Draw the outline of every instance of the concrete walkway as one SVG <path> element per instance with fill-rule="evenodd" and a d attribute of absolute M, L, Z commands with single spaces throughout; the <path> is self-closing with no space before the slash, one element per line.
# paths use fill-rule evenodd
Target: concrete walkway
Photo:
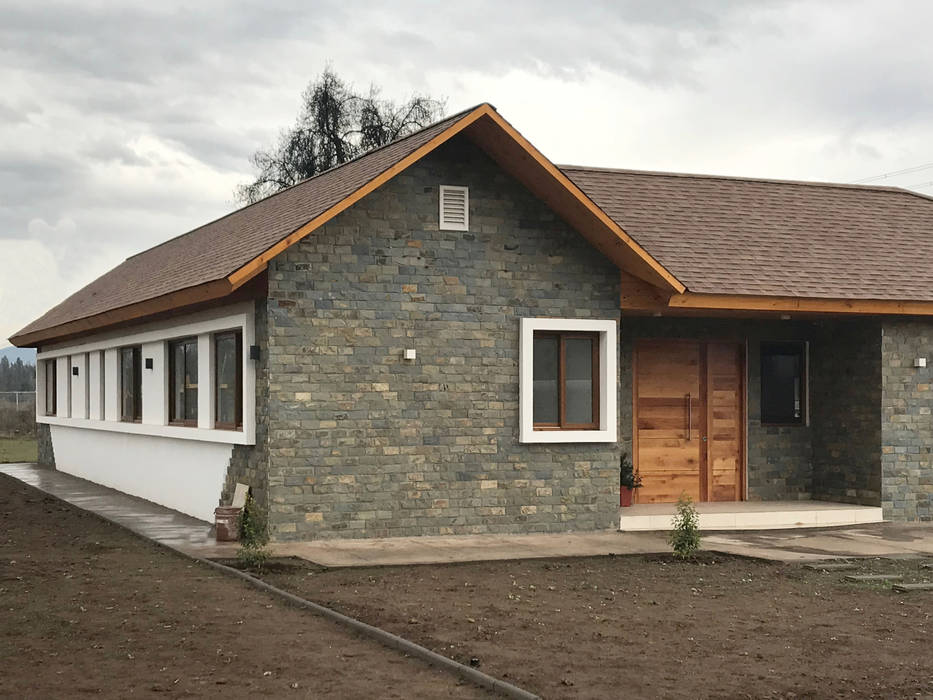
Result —
<path fill-rule="evenodd" d="M 669 552 L 665 533 L 606 531 L 561 534 L 493 535 L 336 540 L 276 544 L 271 547 L 275 556 L 297 556 L 327 567 L 401 565 L 513 559 L 637 554 Z M 748 532 L 709 533 L 703 536 L 703 549 L 780 561 L 811 561 L 842 557 L 879 556 L 891 557 L 933 556 L 933 523 L 915 524 L 874 523 L 833 529 L 779 530 Z M 234 558 L 237 545 L 214 543 L 210 524 L 144 500 L 59 472 L 28 464 L 0 464 L 0 471 L 86 510 L 93 511 L 140 534 L 184 552 L 207 558 Z"/>

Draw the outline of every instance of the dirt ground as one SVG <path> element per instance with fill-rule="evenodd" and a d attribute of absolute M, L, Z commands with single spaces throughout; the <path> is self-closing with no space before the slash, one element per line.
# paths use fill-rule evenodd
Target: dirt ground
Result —
<path fill-rule="evenodd" d="M 266 576 L 273 583 L 397 633 L 463 662 L 476 658 L 482 670 L 548 697 L 882 697 L 929 696 L 933 691 L 933 592 L 896 594 L 886 585 L 844 583 L 844 574 L 896 572 L 913 581 L 933 580 L 933 571 L 922 568 L 924 560 L 864 560 L 855 572 L 810 571 L 799 565 L 785 565 L 706 554 L 693 564 L 661 555 L 497 562 L 450 565 L 327 570 L 300 563 Z"/>
<path fill-rule="evenodd" d="M 289 607 L 248 586 L 138 538 L 102 520 L 34 490 L 9 477 L 0 476 L 0 697 L 114 697 L 150 696 L 242 698 L 259 695 L 277 697 L 488 697 L 484 692 L 451 676 L 305 611 Z"/>

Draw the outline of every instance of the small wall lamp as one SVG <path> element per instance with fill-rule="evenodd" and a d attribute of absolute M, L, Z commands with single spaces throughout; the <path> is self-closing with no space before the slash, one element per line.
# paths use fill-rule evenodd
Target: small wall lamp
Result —
<path fill-rule="evenodd" d="M 249 359 L 251 360 L 258 361 L 260 358 L 260 347 L 257 345 L 251 345 L 249 348 Z"/>
<path fill-rule="evenodd" d="M 149 370 L 153 369 L 153 358 L 145 358 L 144 364 L 145 368 L 145 369 Z"/>

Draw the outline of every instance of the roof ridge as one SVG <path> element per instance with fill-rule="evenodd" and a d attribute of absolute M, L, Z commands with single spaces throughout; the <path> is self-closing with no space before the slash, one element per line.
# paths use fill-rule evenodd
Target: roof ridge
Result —
<path fill-rule="evenodd" d="M 758 177 L 676 172 L 604 167 L 600 166 L 585 166 L 565 164 L 558 164 L 557 167 L 562 171 L 589 171 L 652 176 L 720 180 L 740 181 L 758 183 L 767 183 L 794 186 L 821 187 L 859 190 L 861 191 L 870 190 L 908 194 L 933 201 L 933 197 L 925 194 L 901 187 L 866 184 L 842 183 L 813 180 L 800 180 Z"/>
<path fill-rule="evenodd" d="M 194 233 L 204 228 L 293 189 L 306 184 L 324 175 L 344 167 L 417 135 L 442 123 L 460 118 L 486 104 L 495 109 L 490 103 L 483 102 L 453 114 L 441 118 L 422 128 L 375 148 L 360 154 L 349 160 L 320 172 L 268 195 L 260 199 L 228 212 L 194 228 L 165 240 L 126 258 L 124 262 L 133 259 L 167 244 Z"/>

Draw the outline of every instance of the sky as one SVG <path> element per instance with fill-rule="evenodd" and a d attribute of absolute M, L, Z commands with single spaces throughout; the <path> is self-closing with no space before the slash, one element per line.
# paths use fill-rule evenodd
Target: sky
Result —
<path fill-rule="evenodd" d="M 928 30 L 933 20 L 933 3 L 896 1 L 670 0 L 447 2 L 257 1 L 0 1 L 0 341 L 129 256 L 236 208 L 234 187 L 251 179 L 250 156 L 295 121 L 303 88 L 328 65 L 356 87 L 379 86 L 383 96 L 403 100 L 415 92 L 445 99 L 450 114 L 486 100 L 555 163 L 764 177 L 898 185 L 933 195 L 933 46 Z"/>

